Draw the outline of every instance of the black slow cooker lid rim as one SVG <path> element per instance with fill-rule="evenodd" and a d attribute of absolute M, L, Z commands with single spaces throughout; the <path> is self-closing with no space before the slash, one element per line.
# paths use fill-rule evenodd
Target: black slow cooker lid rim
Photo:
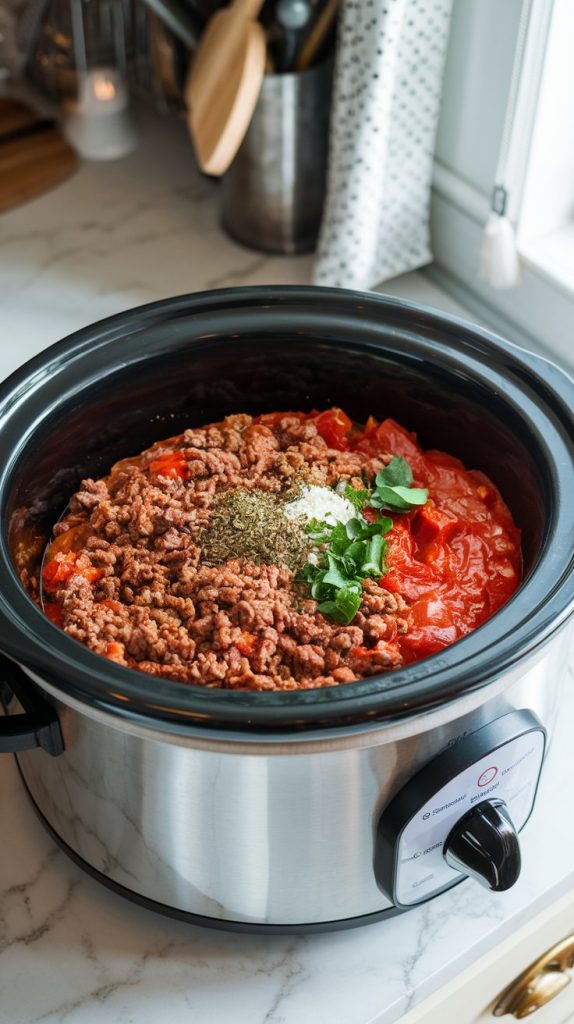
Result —
<path fill-rule="evenodd" d="M 88 325 L 52 344 L 22 365 L 0 383 L 0 402 L 19 393 L 22 384 L 27 392 L 36 373 L 43 377 L 50 363 L 50 375 L 82 354 L 83 350 L 103 347 L 153 324 L 184 318 L 190 321 L 216 309 L 220 311 L 225 306 L 240 308 L 259 306 L 263 308 L 298 303 L 303 307 L 316 306 L 322 312 L 327 304 L 342 308 L 342 315 L 347 316 L 351 302 L 361 311 L 369 308 L 416 315 L 417 333 L 433 332 L 436 327 L 446 328 L 460 347 L 492 358 L 495 352 L 500 368 L 513 373 L 535 390 L 540 390 L 548 402 L 561 404 L 560 396 L 540 374 L 541 366 L 548 375 L 558 375 L 562 386 L 568 384 L 574 398 L 574 381 L 543 356 L 529 352 L 486 328 L 448 312 L 405 299 L 379 293 L 317 286 L 279 285 L 262 285 L 249 287 L 217 289 L 185 294 L 151 302 L 107 317 Z"/>
<path fill-rule="evenodd" d="M 158 677 L 151 677 L 108 661 L 57 629 L 32 605 L 43 626 L 41 639 L 24 624 L 28 639 L 27 649 L 23 649 L 21 639 L 3 631 L 2 650 L 57 690 L 65 704 L 67 696 L 89 707 L 129 721 L 139 721 L 166 731 L 180 731 L 199 726 L 212 736 L 232 730 L 243 732 L 290 730 L 296 732 L 325 729 L 329 727 L 389 722 L 437 707 L 487 686 L 519 663 L 527 660 L 562 628 L 574 612 L 574 598 L 570 589 L 570 602 L 565 606 L 558 592 L 545 605 L 544 621 L 522 623 L 522 628 L 514 629 L 508 622 L 508 630 L 466 657 L 461 656 L 471 640 L 475 647 L 480 634 L 492 633 L 508 605 L 477 629 L 443 651 L 407 667 L 341 686 L 290 692 L 231 691 L 183 684 Z M 0 620 L 6 617 L 6 609 L 1 603 Z M 403 681 L 410 671 L 413 680 Z M 153 699 L 148 695 L 152 685 Z"/>
<path fill-rule="evenodd" d="M 33 657 L 25 662 L 13 653 L 14 658 L 38 678 L 53 686 L 65 705 L 67 697 L 86 707 L 86 714 L 91 709 L 124 721 L 163 732 L 179 734 L 200 730 L 208 739 L 227 738 L 231 732 L 244 737 L 300 735 L 304 733 L 324 733 L 333 728 L 342 729 L 346 727 L 379 728 L 434 710 L 489 686 L 504 674 L 546 645 L 565 624 L 563 620 L 545 634 L 540 634 L 530 649 L 525 650 L 518 645 L 503 664 L 485 666 L 481 674 L 474 673 L 462 690 L 458 678 L 442 679 L 441 684 L 422 691 L 418 683 L 412 683 L 396 689 L 395 700 L 386 700 L 382 708 L 376 698 L 347 693 L 341 705 L 292 702 L 290 708 L 284 698 L 298 698 L 298 694 L 281 694 L 282 705 L 269 706 L 263 699 L 273 694 L 255 693 L 253 703 L 247 710 L 242 703 L 234 706 L 227 701 L 223 715 L 220 708 L 194 708 L 188 711 L 157 702 L 131 701 L 126 695 L 126 687 L 120 696 L 109 688 L 109 679 L 105 689 L 98 690 L 91 677 L 89 695 L 83 685 L 83 675 L 76 667 L 68 681 L 62 678 L 62 663 L 56 660 L 52 670 L 46 671 L 45 663 L 35 666 Z M 361 688 L 362 682 L 346 684 L 345 690 Z M 316 694 L 321 691 L 309 690 L 304 695 Z"/>
<path fill-rule="evenodd" d="M 168 319 L 183 317 L 190 321 L 214 309 L 299 303 L 303 306 L 331 304 L 330 315 L 338 308 L 348 317 L 350 300 L 360 309 L 385 310 L 414 317 L 420 333 L 446 328 L 464 351 L 488 355 L 499 371 L 511 374 L 535 392 L 544 391 L 544 402 L 558 414 L 563 413 L 564 397 L 544 377 L 556 373 L 574 396 L 574 383 L 549 363 L 506 342 L 490 332 L 448 314 L 408 302 L 377 295 L 333 289 L 300 288 L 296 287 L 232 289 L 164 300 L 117 315 L 74 334 L 38 356 L 9 379 L 0 390 L 0 400 L 21 391 L 30 380 L 31 370 L 41 378 L 55 362 L 56 369 L 94 345 L 94 335 L 103 347 L 121 336 Z M 52 640 L 46 648 L 39 644 L 32 657 L 23 656 L 21 643 L 1 645 L 15 658 L 37 672 L 52 677 L 54 685 L 88 703 L 113 710 L 115 714 L 152 717 L 163 722 L 198 720 L 211 728 L 225 727 L 229 719 L 245 721 L 245 694 L 210 690 L 154 679 L 154 688 L 166 698 L 163 706 L 148 701 L 145 694 L 145 676 L 103 660 L 54 628 L 42 616 L 48 629 L 76 649 L 66 668 L 62 663 L 62 651 L 51 654 Z M 475 666 L 472 684 L 460 677 L 470 664 L 470 659 L 461 659 L 461 665 L 438 668 L 445 651 L 419 663 L 424 681 L 402 682 L 406 669 L 345 686 L 286 694 L 252 693 L 253 709 L 247 728 L 267 719 L 269 728 L 285 724 L 292 706 L 299 710 L 293 725 L 300 727 L 302 718 L 309 719 L 305 727 L 315 727 L 322 707 L 332 720 L 342 717 L 328 713 L 341 708 L 365 719 L 374 715 L 380 720 L 394 714 L 403 715 L 465 693 L 490 681 L 506 662 L 510 647 L 487 677 L 486 662 Z M 543 617 L 511 660 L 523 655 L 552 633 L 571 611 L 572 585 L 567 596 L 551 602 L 554 612 Z M 502 612 L 448 650 L 454 652 L 484 630 L 490 632 L 493 623 L 510 608 L 506 605 Z M 184 689 L 202 709 L 181 706 Z M 78 664 L 86 655 L 90 660 L 85 667 Z M 117 681 L 118 689 L 111 690 L 110 679 Z M 207 699 L 213 705 L 207 714 Z M 501 639 L 492 634 L 493 644 Z M 7 623 L 12 632 L 15 622 Z"/>

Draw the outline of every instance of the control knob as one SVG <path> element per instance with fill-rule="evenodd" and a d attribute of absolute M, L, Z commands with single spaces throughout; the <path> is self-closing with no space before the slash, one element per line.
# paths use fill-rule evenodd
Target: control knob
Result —
<path fill-rule="evenodd" d="M 521 858 L 518 837 L 504 800 L 487 800 L 478 804 L 465 814 L 452 828 L 443 847 L 443 855 L 448 865 L 456 871 L 471 877 L 490 890 L 503 891 L 511 888 L 519 877 L 521 866 Z"/>

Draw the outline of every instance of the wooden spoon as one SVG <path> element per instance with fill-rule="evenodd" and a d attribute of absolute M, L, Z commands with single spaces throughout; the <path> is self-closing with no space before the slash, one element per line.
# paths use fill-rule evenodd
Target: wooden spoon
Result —
<path fill-rule="evenodd" d="M 317 17 L 311 26 L 307 37 L 300 50 L 296 63 L 297 70 L 302 71 L 308 69 L 317 59 L 333 25 L 340 5 L 340 0 L 327 0 L 319 7 Z"/>
<path fill-rule="evenodd" d="M 262 84 L 266 59 L 266 41 L 263 27 L 256 21 L 264 0 L 234 0 L 229 7 L 219 11 L 211 18 L 201 39 L 191 66 L 185 89 L 185 98 L 188 111 L 188 125 L 194 144 L 199 167 L 210 175 L 222 175 L 229 167 L 244 137 L 252 117 Z"/>

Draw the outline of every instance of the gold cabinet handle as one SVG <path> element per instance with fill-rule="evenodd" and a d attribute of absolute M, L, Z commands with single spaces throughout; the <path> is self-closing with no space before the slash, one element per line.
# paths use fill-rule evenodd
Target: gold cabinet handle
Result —
<path fill-rule="evenodd" d="M 509 1014 L 518 1019 L 522 1019 L 532 1014 L 555 998 L 570 982 L 571 978 L 567 971 L 574 966 L 574 933 L 563 939 L 544 954 L 516 979 L 500 997 L 493 1011 L 495 1018 Z"/>

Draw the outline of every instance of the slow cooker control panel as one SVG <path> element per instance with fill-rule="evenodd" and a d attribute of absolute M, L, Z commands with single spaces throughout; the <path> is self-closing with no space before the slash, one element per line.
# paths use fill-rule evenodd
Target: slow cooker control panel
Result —
<path fill-rule="evenodd" d="M 409 907 L 428 900 L 469 875 L 492 890 L 507 890 L 516 880 L 520 872 L 520 852 L 518 835 L 532 812 L 544 754 L 545 730 L 532 712 L 524 710 L 511 712 L 461 739 L 426 765 L 404 786 L 383 811 L 378 826 L 375 853 L 375 872 L 379 886 L 397 907 Z"/>

